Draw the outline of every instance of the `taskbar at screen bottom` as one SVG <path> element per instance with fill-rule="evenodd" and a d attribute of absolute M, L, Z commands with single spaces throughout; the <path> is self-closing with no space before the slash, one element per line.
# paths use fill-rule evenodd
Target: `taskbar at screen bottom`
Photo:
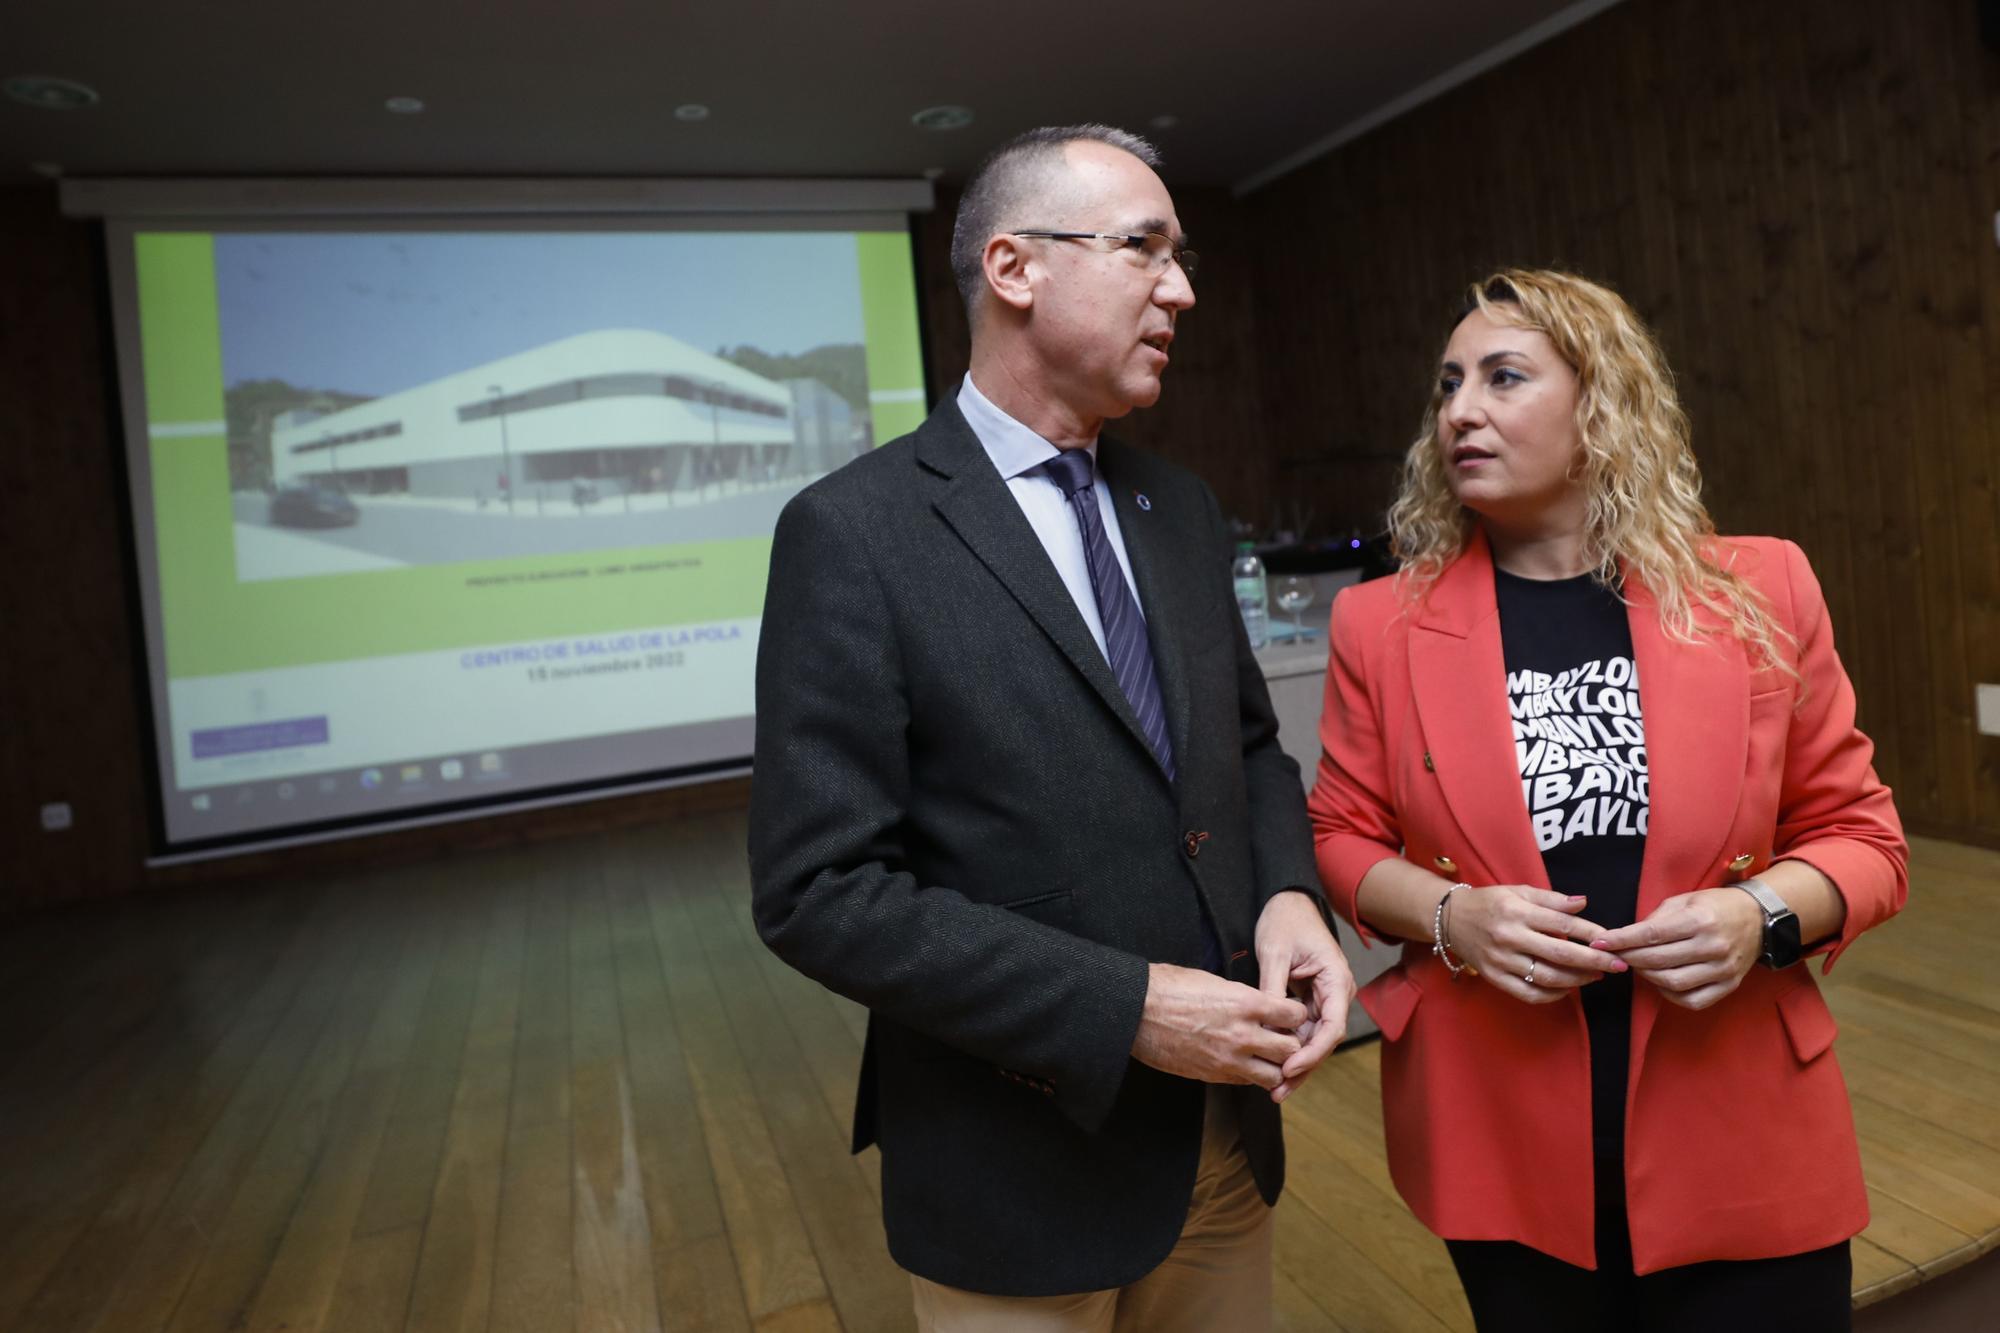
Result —
<path fill-rule="evenodd" d="M 300 837 L 367 833 L 379 824 L 406 823 L 425 814 L 493 810 L 591 787 L 617 788 L 676 776 L 739 770 L 746 766 L 754 744 L 754 718 L 741 717 L 668 728 L 514 747 L 480 748 L 440 755 L 402 757 L 370 765 L 168 791 L 163 794 L 163 854 L 241 850 Z"/>

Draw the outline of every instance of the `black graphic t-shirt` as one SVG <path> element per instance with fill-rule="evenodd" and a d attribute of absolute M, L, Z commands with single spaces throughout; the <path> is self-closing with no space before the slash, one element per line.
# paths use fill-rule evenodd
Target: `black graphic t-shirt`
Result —
<path fill-rule="evenodd" d="M 1524 798 L 1552 889 L 1588 898 L 1581 916 L 1609 929 L 1633 923 L 1649 813 L 1649 776 L 1639 686 L 1625 607 L 1615 594 L 1587 576 L 1549 582 L 1523 578 L 1495 569 L 1512 731 Z M 1591 1051 L 1593 1147 L 1599 1158 L 1622 1158 L 1632 985 L 1630 973 L 1610 976 L 1581 988 Z"/>

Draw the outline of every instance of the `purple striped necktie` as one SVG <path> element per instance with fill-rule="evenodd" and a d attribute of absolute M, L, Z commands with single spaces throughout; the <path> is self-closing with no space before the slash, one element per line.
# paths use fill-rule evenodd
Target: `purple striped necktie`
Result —
<path fill-rule="evenodd" d="M 1107 658 L 1118 683 L 1138 719 L 1142 731 L 1170 782 L 1176 777 L 1174 758 L 1145 623 L 1104 529 L 1093 487 L 1093 457 L 1086 449 L 1066 449 L 1044 465 L 1047 476 L 1066 496 L 1080 526 L 1090 576 L 1104 633 Z"/>

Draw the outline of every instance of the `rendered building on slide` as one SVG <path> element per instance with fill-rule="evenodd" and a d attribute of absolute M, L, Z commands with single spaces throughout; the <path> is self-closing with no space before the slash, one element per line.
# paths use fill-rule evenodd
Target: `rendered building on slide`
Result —
<path fill-rule="evenodd" d="M 656 331 L 601 330 L 561 340 L 368 402 L 325 414 L 287 412 L 274 423 L 271 446 L 275 482 L 333 481 L 349 491 L 461 498 L 525 496 L 582 481 L 604 494 L 689 491 L 724 480 L 760 480 L 825 471 L 857 452 L 852 409 L 817 380 L 775 382 Z"/>

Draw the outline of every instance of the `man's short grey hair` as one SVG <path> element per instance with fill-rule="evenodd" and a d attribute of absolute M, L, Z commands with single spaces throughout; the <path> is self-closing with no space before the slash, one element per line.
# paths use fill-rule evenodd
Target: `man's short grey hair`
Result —
<path fill-rule="evenodd" d="M 985 159 L 964 190 L 956 217 L 950 253 L 952 273 L 970 318 L 976 319 L 984 287 L 983 254 L 987 242 L 996 234 L 1018 226 L 1049 227 L 1059 220 L 1052 217 L 1022 215 L 1027 208 L 1052 209 L 1064 203 L 1056 172 L 1064 167 L 1063 150 L 1068 143 L 1095 141 L 1127 152 L 1157 171 L 1162 160 L 1156 147 L 1141 136 L 1101 123 L 1035 128 L 1004 142 Z"/>

